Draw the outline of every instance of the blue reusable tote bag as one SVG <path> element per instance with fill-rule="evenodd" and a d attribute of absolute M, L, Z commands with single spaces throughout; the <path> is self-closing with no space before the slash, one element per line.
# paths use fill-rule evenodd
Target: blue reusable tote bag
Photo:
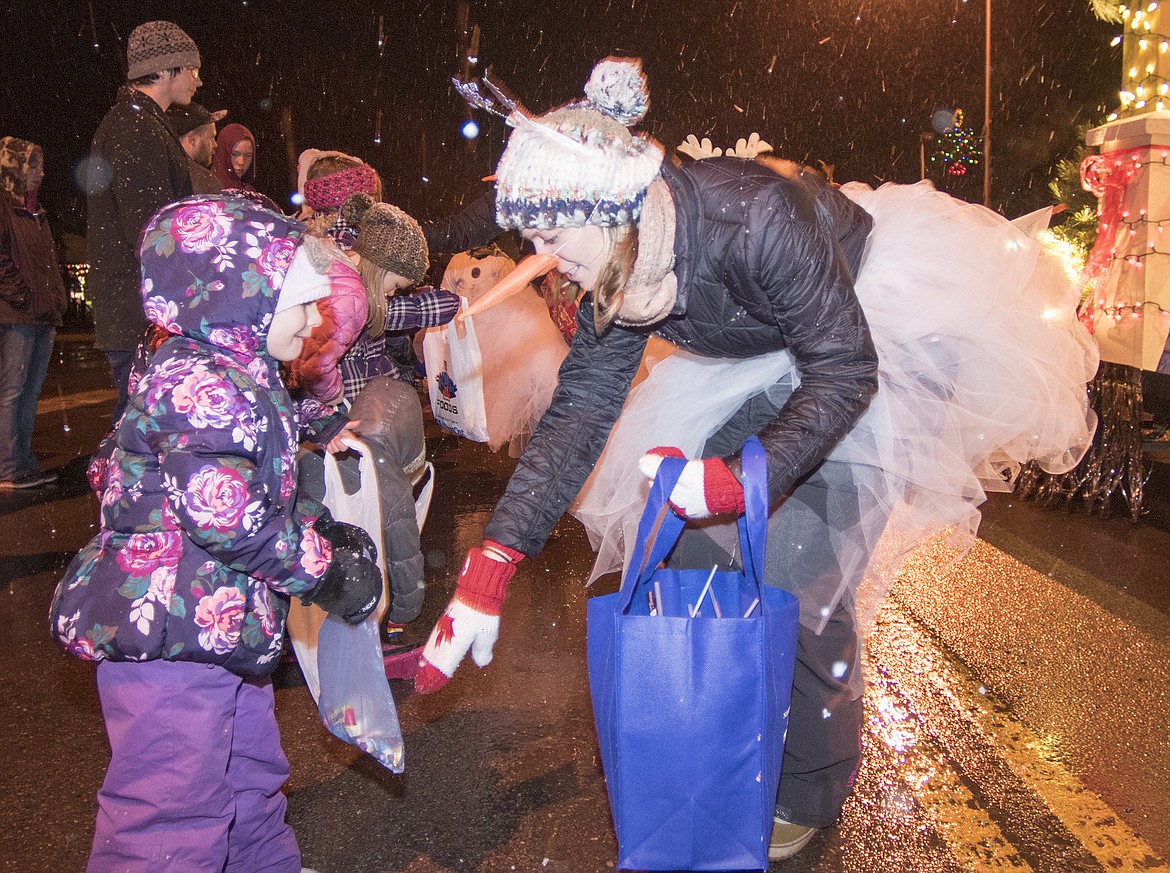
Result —
<path fill-rule="evenodd" d="M 668 499 L 685 461 L 669 458 L 663 460 L 639 525 L 635 548 L 619 592 L 588 600 L 588 666 L 595 722 L 617 840 L 619 869 L 720 871 L 765 869 L 783 750 L 795 657 L 798 606 L 794 595 L 763 583 L 764 544 L 768 510 L 766 464 L 762 446 L 753 438 L 742 450 L 746 512 L 739 520 L 743 572 L 659 569 L 686 523 L 668 507 Z M 689 614 L 711 579 L 696 616 Z"/>

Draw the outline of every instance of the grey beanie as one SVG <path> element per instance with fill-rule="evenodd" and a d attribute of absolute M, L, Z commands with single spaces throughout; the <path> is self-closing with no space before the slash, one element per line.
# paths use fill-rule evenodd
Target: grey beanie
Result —
<path fill-rule="evenodd" d="M 390 204 L 373 201 L 367 194 L 353 194 L 342 207 L 341 214 L 348 224 L 358 224 L 358 238 L 351 249 L 380 267 L 405 278 L 416 284 L 424 278 L 429 265 L 429 251 L 423 232 L 416 220 L 402 210 Z"/>
<path fill-rule="evenodd" d="M 131 81 L 147 75 L 180 67 L 200 67 L 201 63 L 199 51 L 193 40 L 180 28 L 172 22 L 158 20 L 141 24 L 132 31 L 127 44 L 127 79 Z"/>

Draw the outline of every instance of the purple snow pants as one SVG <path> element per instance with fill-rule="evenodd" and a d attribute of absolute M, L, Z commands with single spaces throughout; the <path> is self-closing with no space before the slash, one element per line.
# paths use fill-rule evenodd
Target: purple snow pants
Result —
<path fill-rule="evenodd" d="M 97 683 L 112 755 L 105 781 L 99 792 L 97 823 L 87 873 L 290 873 L 300 872 L 300 852 L 291 828 L 285 822 L 286 800 L 280 789 L 289 776 L 288 761 L 281 750 L 271 683 L 267 680 L 245 680 L 217 666 L 175 662 L 114 663 L 103 661 L 97 665 Z"/>

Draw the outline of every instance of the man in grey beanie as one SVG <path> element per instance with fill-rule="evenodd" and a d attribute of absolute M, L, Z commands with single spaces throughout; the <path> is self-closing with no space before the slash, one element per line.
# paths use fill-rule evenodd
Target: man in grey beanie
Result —
<path fill-rule="evenodd" d="M 147 326 L 139 294 L 140 268 L 136 253 L 138 236 L 152 214 L 162 206 L 193 193 L 186 154 L 166 114 L 168 107 L 189 105 L 200 83 L 200 52 L 192 39 L 178 26 L 168 21 L 153 21 L 136 26 L 127 43 L 127 80 L 118 92 L 117 101 L 103 119 L 94 136 L 87 170 L 88 238 L 91 254 L 90 286 L 94 310 L 97 347 L 106 353 L 119 397 L 114 413 L 115 426 L 126 406 L 129 376 L 134 354 Z"/>

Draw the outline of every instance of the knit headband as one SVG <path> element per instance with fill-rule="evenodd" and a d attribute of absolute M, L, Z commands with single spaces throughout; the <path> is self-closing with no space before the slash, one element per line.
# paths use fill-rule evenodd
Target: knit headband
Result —
<path fill-rule="evenodd" d="M 321 177 L 305 180 L 303 192 L 306 203 L 313 209 L 319 211 L 339 208 L 351 194 L 358 193 L 374 194 L 377 186 L 377 176 L 375 171 L 370 165 L 363 163 L 357 166 Z"/>

